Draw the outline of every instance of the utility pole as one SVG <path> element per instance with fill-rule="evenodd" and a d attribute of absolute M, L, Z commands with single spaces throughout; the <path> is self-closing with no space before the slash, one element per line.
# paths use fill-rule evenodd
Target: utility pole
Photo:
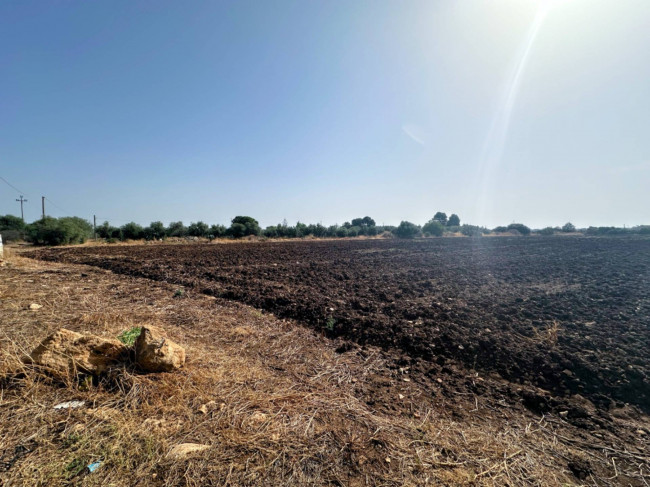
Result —
<path fill-rule="evenodd" d="M 24 216 L 23 207 L 23 203 L 27 202 L 29 200 L 24 199 L 22 195 L 21 194 L 20 199 L 16 199 L 17 202 L 20 202 L 21 208 L 21 218 L 23 221 L 24 223 Z"/>
<path fill-rule="evenodd" d="M 96 241 L 96 215 L 93 215 L 93 232 L 94 238 Z"/>
<path fill-rule="evenodd" d="M 42 196 L 42 218 L 44 221 L 45 217 L 45 198 L 46 197 Z"/>

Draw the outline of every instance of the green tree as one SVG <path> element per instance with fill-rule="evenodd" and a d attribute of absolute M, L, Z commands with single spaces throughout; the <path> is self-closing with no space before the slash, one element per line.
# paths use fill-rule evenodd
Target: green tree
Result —
<path fill-rule="evenodd" d="M 472 237 L 478 237 L 482 236 L 482 232 L 480 227 L 475 225 L 471 225 L 465 224 L 460 227 L 461 234 Z"/>
<path fill-rule="evenodd" d="M 138 240 L 144 238 L 144 230 L 142 226 L 134 222 L 129 222 L 121 227 L 122 236 L 124 240 Z"/>
<path fill-rule="evenodd" d="M 438 212 L 434 215 L 433 220 L 437 221 L 443 225 L 443 226 L 447 224 L 447 217 L 446 213 L 442 212 Z"/>
<path fill-rule="evenodd" d="M 362 218 L 356 218 L 351 221 L 351 226 L 364 227 L 376 226 L 375 220 L 368 216 L 366 216 Z"/>
<path fill-rule="evenodd" d="M 525 236 L 530 235 L 531 231 L 530 228 L 523 224 L 519 223 L 513 223 L 509 225 L 508 224 L 507 230 L 514 230 Z"/>
<path fill-rule="evenodd" d="M 451 227 L 460 226 L 460 219 L 457 214 L 452 214 L 449 218 L 447 222 L 447 226 Z"/>
<path fill-rule="evenodd" d="M 191 223 L 188 227 L 188 235 L 198 237 L 207 237 L 209 234 L 209 227 L 205 222 L 199 221 L 195 223 Z"/>
<path fill-rule="evenodd" d="M 399 226 L 395 229 L 393 233 L 400 238 L 414 238 L 420 234 L 420 227 L 414 223 L 406 221 L 402 221 Z"/>
<path fill-rule="evenodd" d="M 214 224 L 210 226 L 209 231 L 209 235 L 207 236 L 214 238 L 221 238 L 225 236 L 226 234 L 226 230 L 227 230 L 225 226 L 216 224 Z"/>
<path fill-rule="evenodd" d="M 171 221 L 166 231 L 167 236 L 172 237 L 182 237 L 187 236 L 187 229 L 184 225 L 182 221 L 172 222 Z"/>
<path fill-rule="evenodd" d="M 37 245 L 62 245 L 80 243 L 85 242 L 92 232 L 92 226 L 86 220 L 76 217 L 65 217 L 57 219 L 50 217 L 45 217 L 27 226 L 27 234 L 30 241 Z"/>
<path fill-rule="evenodd" d="M 166 235 L 165 227 L 163 223 L 159 221 L 154 221 L 156 222 L 151 222 L 149 226 L 144 228 L 143 235 L 146 240 L 154 240 L 163 239 Z"/>
<path fill-rule="evenodd" d="M 422 228 L 423 232 L 433 236 L 442 236 L 444 231 L 443 225 L 439 221 L 432 219 L 426 223 Z"/>
<path fill-rule="evenodd" d="M 562 226 L 561 231 L 565 233 L 571 233 L 576 231 L 576 227 L 570 222 L 567 222 L 566 224 Z"/>
<path fill-rule="evenodd" d="M 14 230 L 21 231 L 25 229 L 26 225 L 22 219 L 13 215 L 8 214 L 0 217 L 0 231 L 10 230 Z"/>
<path fill-rule="evenodd" d="M 249 216 L 236 216 L 231 222 L 231 226 L 229 230 L 229 234 L 235 238 L 240 238 L 244 236 L 253 235 L 258 235 L 261 233 L 261 229 L 257 220 Z M 243 234 L 239 235 L 242 231 L 239 225 L 241 225 L 244 227 Z M 236 224 L 237 228 L 233 228 Z"/>

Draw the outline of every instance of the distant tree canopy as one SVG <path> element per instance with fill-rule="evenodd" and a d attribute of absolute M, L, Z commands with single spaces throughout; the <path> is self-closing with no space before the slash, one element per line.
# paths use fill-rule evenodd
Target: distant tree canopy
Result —
<path fill-rule="evenodd" d="M 435 215 L 434 214 L 433 220 L 438 222 L 442 224 L 443 226 L 447 224 L 448 219 L 446 213 L 438 211 Z"/>
<path fill-rule="evenodd" d="M 210 233 L 210 227 L 205 223 L 201 221 L 191 223 L 188 227 L 188 235 L 198 237 L 207 237 Z"/>
<path fill-rule="evenodd" d="M 226 233 L 234 238 L 239 238 L 251 235 L 260 235 L 261 229 L 257 220 L 249 216 L 236 216 L 231 222 L 231 226 Z"/>
<path fill-rule="evenodd" d="M 22 219 L 13 215 L 8 214 L 0 217 L 0 231 L 9 230 L 15 230 L 20 231 L 25 229 L 26 225 Z"/>
<path fill-rule="evenodd" d="M 561 231 L 565 233 L 571 233 L 576 231 L 576 227 L 570 222 L 568 222 L 562 226 Z"/>
<path fill-rule="evenodd" d="M 121 230 L 123 239 L 128 240 L 138 240 L 144 238 L 145 234 L 142 226 L 134 222 L 129 222 L 121 227 L 120 230 Z"/>
<path fill-rule="evenodd" d="M 522 235 L 526 235 L 524 236 L 530 235 L 531 231 L 530 228 L 523 224 L 519 223 L 513 223 L 507 226 L 507 231 L 509 231 L 513 230 L 518 232 Z"/>
<path fill-rule="evenodd" d="M 356 218 L 351 221 L 351 226 L 362 227 L 367 227 L 374 226 L 376 225 L 375 220 L 368 216 L 366 216 L 362 218 Z"/>
<path fill-rule="evenodd" d="M 434 219 L 430 219 L 422 228 L 422 232 L 429 235 L 434 236 L 442 236 L 444 231 L 443 224 L 439 221 Z"/>
<path fill-rule="evenodd" d="M 166 236 L 166 230 L 163 223 L 159 221 L 154 221 L 156 222 L 151 222 L 149 226 L 144 228 L 144 238 L 147 240 L 155 240 L 164 239 Z"/>
<path fill-rule="evenodd" d="M 452 214 L 449 218 L 447 222 L 447 226 L 451 227 L 454 226 L 460 226 L 460 219 L 458 215 L 456 214 Z"/>
<path fill-rule="evenodd" d="M 183 237 L 187 236 L 187 226 L 186 228 L 181 220 L 176 222 L 171 222 L 167 228 L 166 232 L 167 236 L 172 237 Z"/>
<path fill-rule="evenodd" d="M 406 221 L 402 221 L 399 226 L 395 229 L 393 233 L 400 238 L 414 238 L 420 234 L 420 227 L 414 223 Z"/>

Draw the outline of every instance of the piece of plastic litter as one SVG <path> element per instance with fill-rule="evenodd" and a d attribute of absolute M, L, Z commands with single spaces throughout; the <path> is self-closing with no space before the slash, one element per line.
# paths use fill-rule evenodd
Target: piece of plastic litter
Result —
<path fill-rule="evenodd" d="M 76 408 L 81 407 L 85 405 L 85 401 L 68 401 L 56 405 L 52 408 L 55 409 L 61 409 Z"/>
<path fill-rule="evenodd" d="M 101 464 L 101 461 L 97 461 L 88 465 L 87 468 L 90 473 L 94 472 Z"/>

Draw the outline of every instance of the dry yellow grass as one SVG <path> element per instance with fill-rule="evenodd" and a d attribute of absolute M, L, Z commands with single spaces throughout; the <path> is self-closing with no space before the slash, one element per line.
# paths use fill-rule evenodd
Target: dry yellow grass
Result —
<path fill-rule="evenodd" d="M 575 437 L 567 437 L 552 418 L 537 418 L 521 409 L 462 394 L 451 397 L 404 380 L 398 371 L 390 369 L 380 350 L 369 348 L 336 354 L 330 341 L 307 329 L 253 309 L 188 292 L 174 299 L 174 286 L 121 276 L 86 267 L 37 262 L 10 253 L 7 266 L 0 268 L 1 363 L 0 414 L 0 485 L 157 485 L 161 486 L 238 485 L 513 485 L 581 485 L 567 467 L 567 462 L 585 461 L 596 467 L 584 483 L 616 486 L 623 477 L 641 486 L 648 460 L 645 455 L 634 472 L 629 465 L 610 468 L 611 458 L 577 445 Z M 140 375 L 127 367 L 96 383 L 58 384 L 18 361 L 47 334 L 60 327 L 111 337 L 142 323 L 154 323 L 165 328 L 174 340 L 186 347 L 189 362 L 177 373 Z M 180 443 L 200 443 L 210 448 L 182 459 L 169 457 L 170 450 Z M 54 411 L 53 405 L 70 400 L 86 401 L 85 407 Z M 83 467 L 99 459 L 103 463 L 94 473 L 87 473 Z M 44 305 L 40 310 L 28 310 L 31 303 Z"/>

